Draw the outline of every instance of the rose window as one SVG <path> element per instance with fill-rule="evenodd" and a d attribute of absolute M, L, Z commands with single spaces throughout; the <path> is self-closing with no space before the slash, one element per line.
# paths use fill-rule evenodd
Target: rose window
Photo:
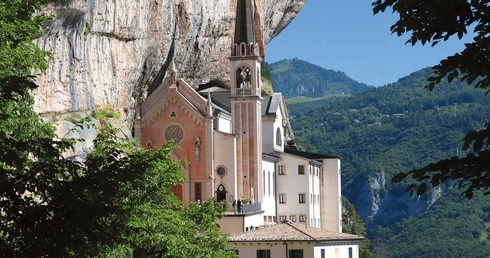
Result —
<path fill-rule="evenodd" d="M 168 141 L 172 140 L 176 143 L 180 143 L 183 137 L 183 131 L 181 127 L 177 125 L 171 125 L 169 126 L 168 126 L 164 133 L 164 137 L 166 141 Z"/>

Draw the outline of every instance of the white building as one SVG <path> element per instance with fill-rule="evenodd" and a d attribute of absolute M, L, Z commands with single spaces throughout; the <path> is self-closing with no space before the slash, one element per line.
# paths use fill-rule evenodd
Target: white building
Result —
<path fill-rule="evenodd" d="M 228 250 L 237 252 L 239 257 L 256 258 L 286 257 L 291 258 L 325 258 L 329 257 L 342 258 L 354 258 L 359 257 L 359 244 L 364 238 L 360 236 L 336 232 L 329 231 L 322 229 L 307 227 L 303 224 L 293 223 L 283 223 L 275 225 L 237 234 L 229 235 Z"/>
<path fill-rule="evenodd" d="M 340 176 L 340 161 L 339 157 L 304 152 L 288 149 L 285 152 L 280 154 L 280 159 L 278 163 L 278 182 L 277 186 L 278 196 L 278 217 L 279 221 L 289 220 L 293 222 L 308 223 L 308 226 L 326 229 L 337 232 L 341 232 L 341 209 Z"/>

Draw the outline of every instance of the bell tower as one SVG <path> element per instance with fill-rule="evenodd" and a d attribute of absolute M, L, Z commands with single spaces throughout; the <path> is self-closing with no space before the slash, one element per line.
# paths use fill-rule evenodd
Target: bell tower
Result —
<path fill-rule="evenodd" d="M 262 83 L 260 75 L 262 59 L 259 55 L 259 50 L 256 42 L 254 26 L 254 16 L 252 0 L 238 0 L 237 3 L 234 42 L 229 60 L 230 60 L 231 88 L 231 97 L 232 127 L 233 133 L 237 135 L 237 198 L 245 198 L 252 199 L 256 202 L 262 202 L 262 171 L 262 134 L 261 111 L 262 100 L 261 93 Z"/>

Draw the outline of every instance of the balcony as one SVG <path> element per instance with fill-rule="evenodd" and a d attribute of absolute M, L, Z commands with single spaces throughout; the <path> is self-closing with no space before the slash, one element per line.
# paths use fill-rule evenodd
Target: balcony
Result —
<path fill-rule="evenodd" d="M 262 210 L 261 207 L 261 203 L 249 203 L 247 204 L 243 204 L 242 207 L 241 213 L 244 214 L 258 212 Z"/>

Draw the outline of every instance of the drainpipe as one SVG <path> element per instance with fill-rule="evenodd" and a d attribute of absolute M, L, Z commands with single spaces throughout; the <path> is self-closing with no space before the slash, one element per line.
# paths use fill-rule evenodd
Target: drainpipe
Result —
<path fill-rule="evenodd" d="M 191 173 L 191 169 L 190 164 L 187 164 L 187 170 L 188 178 L 187 178 L 189 186 L 188 187 L 188 201 L 187 205 L 190 206 L 190 201 L 191 201 L 193 197 L 192 196 L 192 188 Z M 195 200 L 193 201 L 198 201 L 196 200 Z"/>
<path fill-rule="evenodd" d="M 289 258 L 288 247 L 288 245 L 286 241 L 282 242 L 285 244 L 286 248 L 286 256 L 284 257 Z"/>
<path fill-rule="evenodd" d="M 274 187 L 275 205 L 275 214 L 276 220 L 275 218 L 276 224 L 281 223 L 279 222 L 278 213 L 278 205 L 277 184 L 277 162 L 278 164 L 277 160 L 274 165 L 274 174 L 273 172 Z"/>

